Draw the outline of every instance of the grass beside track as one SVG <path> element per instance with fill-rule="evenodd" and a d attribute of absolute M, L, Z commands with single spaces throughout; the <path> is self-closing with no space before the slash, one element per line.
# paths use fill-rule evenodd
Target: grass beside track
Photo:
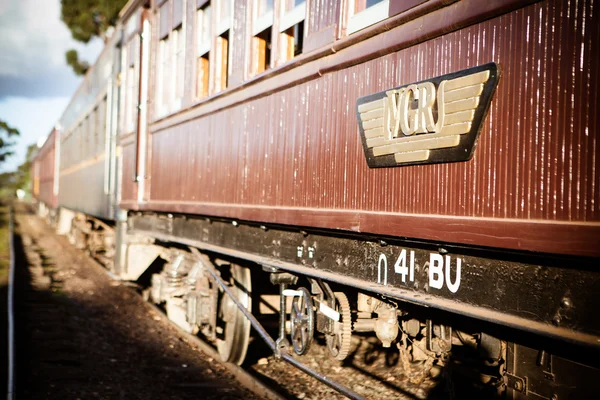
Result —
<path fill-rule="evenodd" d="M 10 264 L 9 232 L 9 207 L 4 204 L 0 204 L 0 286 L 7 286 L 9 262 Z"/>

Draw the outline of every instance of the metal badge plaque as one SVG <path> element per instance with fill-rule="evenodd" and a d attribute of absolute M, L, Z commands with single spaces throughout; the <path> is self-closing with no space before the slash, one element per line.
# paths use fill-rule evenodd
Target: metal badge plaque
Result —
<path fill-rule="evenodd" d="M 495 62 L 406 85 L 357 99 L 357 115 L 360 133 L 368 165 L 372 168 L 448 162 L 465 161 L 472 157 L 483 121 L 486 115 L 498 81 L 498 67 Z"/>

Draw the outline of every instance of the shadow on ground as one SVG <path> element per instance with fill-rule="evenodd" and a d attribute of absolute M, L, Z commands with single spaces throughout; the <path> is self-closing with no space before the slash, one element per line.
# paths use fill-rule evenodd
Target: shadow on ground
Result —
<path fill-rule="evenodd" d="M 169 327 L 156 323 L 148 314 L 134 293 L 113 286 L 106 276 L 88 277 L 82 281 L 81 292 L 63 289 L 64 280 L 81 272 L 76 266 L 58 265 L 28 236 L 15 235 L 16 273 L 16 317 L 17 397 L 25 399 L 196 399 L 200 397 L 208 399 L 253 398 L 250 393 L 238 388 L 234 380 L 219 367 L 181 341 Z M 37 267 L 43 269 L 44 274 L 40 276 L 35 272 Z"/>

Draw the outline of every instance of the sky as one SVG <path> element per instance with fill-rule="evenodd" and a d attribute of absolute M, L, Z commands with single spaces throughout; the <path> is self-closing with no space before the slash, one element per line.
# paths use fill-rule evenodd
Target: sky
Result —
<path fill-rule="evenodd" d="M 14 149 L 15 155 L 0 165 L 0 172 L 15 170 L 24 160 L 27 146 L 48 135 L 58 120 L 81 81 L 81 77 L 77 77 L 65 62 L 65 52 L 72 48 L 78 50 L 80 58 L 93 64 L 103 46 L 101 39 L 96 39 L 87 45 L 73 40 L 69 30 L 60 18 L 60 0 L 0 0 L 0 119 L 19 130 L 21 134 Z"/>

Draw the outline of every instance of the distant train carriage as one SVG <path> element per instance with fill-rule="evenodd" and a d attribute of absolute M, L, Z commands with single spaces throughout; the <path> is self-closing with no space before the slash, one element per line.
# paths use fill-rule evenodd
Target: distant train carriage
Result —
<path fill-rule="evenodd" d="M 36 182 L 34 178 L 33 187 L 34 197 L 47 206 L 58 215 L 57 222 L 59 233 L 70 233 L 70 239 L 80 247 L 88 247 L 108 264 L 112 264 L 115 252 L 115 222 L 119 217 L 117 205 L 118 193 L 118 160 L 116 140 L 116 132 L 118 120 L 118 102 L 113 98 L 118 97 L 119 49 L 114 46 L 118 41 L 118 35 L 114 35 L 91 68 L 49 137 L 39 152 L 34 165 L 34 175 L 37 170 L 37 159 L 42 159 L 47 152 L 43 149 L 51 147 L 54 160 L 39 165 L 44 174 L 52 178 L 52 202 L 36 194 Z"/>
<path fill-rule="evenodd" d="M 41 215 L 54 218 L 58 204 L 58 174 L 56 173 L 59 156 L 59 152 L 57 144 L 59 136 L 57 130 L 53 129 L 48 136 L 43 144 L 38 150 L 31 167 L 31 190 L 33 198 L 37 201 L 39 207 L 38 211 Z"/>
<path fill-rule="evenodd" d="M 59 200 L 61 207 L 83 213 L 100 219 L 111 220 L 115 219 L 116 185 L 116 165 L 114 159 L 114 126 L 117 122 L 115 103 L 113 99 L 118 70 L 115 64 L 118 60 L 114 45 L 118 38 L 117 34 L 108 43 L 95 64 L 87 74 L 83 83 L 75 94 L 68 107 L 59 121 L 61 158 L 60 163 L 60 187 Z"/>
<path fill-rule="evenodd" d="M 358 0 L 332 1 L 131 0 L 121 13 L 118 28 L 61 119 L 59 201 L 75 242 L 96 249 L 120 277 L 135 280 L 151 273 L 150 299 L 165 306 L 170 317 L 186 328 L 215 341 L 224 360 L 242 364 L 249 338 L 251 303 L 280 291 L 274 306 L 281 310 L 291 301 L 294 313 L 281 312 L 276 352 L 304 354 L 316 333 L 324 336 L 333 358 L 344 360 L 349 354 L 352 334 L 373 332 L 385 347 L 397 347 L 410 370 L 457 364 L 489 366 L 478 384 L 514 398 L 590 396 L 600 348 L 600 320 L 595 317 L 600 286 L 600 171 L 597 110 L 600 22 L 592 1 Z M 164 265 L 157 270 L 147 270 L 159 258 Z"/>

